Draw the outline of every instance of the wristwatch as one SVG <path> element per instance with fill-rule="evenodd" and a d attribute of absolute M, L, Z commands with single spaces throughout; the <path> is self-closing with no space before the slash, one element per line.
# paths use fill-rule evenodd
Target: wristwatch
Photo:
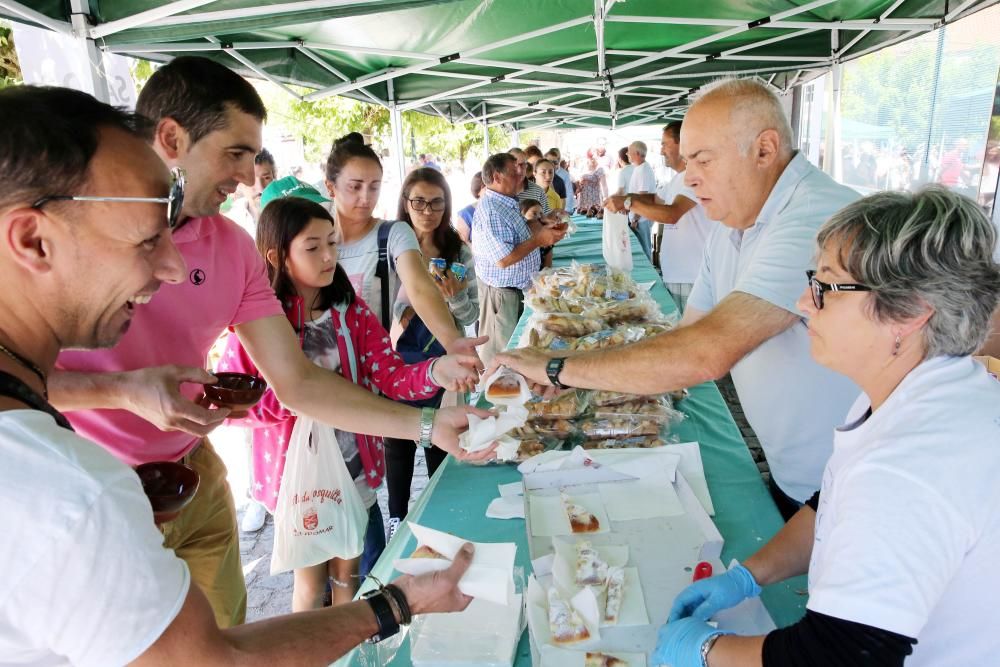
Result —
<path fill-rule="evenodd" d="M 420 428 L 419 439 L 417 443 L 420 447 L 425 449 L 432 447 L 431 436 L 432 438 L 433 425 L 436 409 L 429 407 L 423 407 L 421 411 Z"/>
<path fill-rule="evenodd" d="M 630 210 L 632 203 L 632 199 L 629 195 L 629 197 L 626 197 L 623 203 L 623 207 L 627 210 Z"/>
<path fill-rule="evenodd" d="M 565 357 L 557 357 L 549 360 L 546 366 L 546 373 L 549 380 L 554 386 L 560 389 L 567 389 L 571 387 L 565 385 L 560 381 L 559 377 L 563 369 L 566 359 Z"/>
<path fill-rule="evenodd" d="M 708 667 L 708 655 L 715 643 L 724 633 L 720 632 L 710 636 L 701 646 L 700 653 L 702 667 Z"/>

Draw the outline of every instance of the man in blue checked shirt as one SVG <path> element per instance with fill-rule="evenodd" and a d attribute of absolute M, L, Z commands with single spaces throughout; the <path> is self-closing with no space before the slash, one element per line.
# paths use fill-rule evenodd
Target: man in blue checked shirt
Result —
<path fill-rule="evenodd" d="M 517 194 L 521 189 L 523 177 L 517 167 L 516 158 L 508 153 L 500 153 L 490 156 L 483 166 L 482 175 L 485 186 L 473 218 L 472 248 L 474 253 L 480 303 L 480 336 L 489 336 L 489 342 L 478 351 L 486 365 L 498 351 L 505 349 L 523 310 L 523 291 L 531 285 L 533 275 L 540 269 L 540 248 L 554 245 L 565 236 L 565 229 L 544 227 L 532 232 L 520 212 Z"/>

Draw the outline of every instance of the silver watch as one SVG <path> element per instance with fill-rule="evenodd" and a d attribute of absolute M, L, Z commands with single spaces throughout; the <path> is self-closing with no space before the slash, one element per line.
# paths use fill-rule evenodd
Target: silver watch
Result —
<path fill-rule="evenodd" d="M 419 439 L 417 443 L 421 448 L 430 448 L 432 444 L 431 440 L 436 409 L 431 407 L 423 407 L 421 411 L 420 428 Z"/>
<path fill-rule="evenodd" d="M 629 195 L 629 197 L 626 197 L 623 203 L 623 207 L 627 210 L 630 210 L 632 203 L 632 199 Z"/>
<path fill-rule="evenodd" d="M 708 655 L 715 643 L 723 633 L 720 632 L 712 635 L 702 644 L 700 652 L 702 667 L 708 667 Z"/>

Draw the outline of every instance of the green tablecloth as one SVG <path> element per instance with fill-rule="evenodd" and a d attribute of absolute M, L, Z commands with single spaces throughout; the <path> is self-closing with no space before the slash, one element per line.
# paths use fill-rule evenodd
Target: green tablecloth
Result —
<path fill-rule="evenodd" d="M 698 441 L 715 510 L 714 521 L 726 541 L 721 560 L 744 559 L 757 550 L 781 527 L 782 522 L 738 429 L 714 382 L 691 387 L 689 397 L 678 406 L 688 417 L 672 430 L 683 441 Z M 518 546 L 516 564 L 531 573 L 524 520 L 488 520 L 484 514 L 490 501 L 498 495 L 497 485 L 519 480 L 520 475 L 514 466 L 477 467 L 459 463 L 450 457 L 439 469 L 409 514 L 407 519 L 429 527 L 454 533 L 472 541 L 489 542 L 515 542 Z M 578 232 L 556 246 L 555 265 L 562 265 L 574 260 L 583 263 L 603 263 L 601 223 L 577 217 Z M 806 598 L 795 591 L 806 588 L 804 577 L 765 588 L 762 598 L 778 627 L 795 622 L 803 615 Z M 666 314 L 676 313 L 676 307 L 652 266 L 633 238 L 634 279 L 638 282 L 656 282 L 651 293 Z M 394 577 L 392 561 L 415 548 L 415 541 L 405 525 L 398 531 L 372 572 L 384 581 Z M 410 665 L 408 640 L 404 639 L 393 659 L 384 654 L 365 658 L 359 650 L 344 662 L 354 665 L 381 664 Z M 520 643 L 515 664 L 519 667 L 531 664 L 526 631 Z M 517 342 L 530 314 L 526 311 L 511 340 Z"/>

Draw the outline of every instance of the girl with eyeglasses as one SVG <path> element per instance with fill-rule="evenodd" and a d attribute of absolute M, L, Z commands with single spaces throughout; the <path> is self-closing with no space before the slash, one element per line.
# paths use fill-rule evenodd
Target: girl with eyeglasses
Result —
<path fill-rule="evenodd" d="M 441 172 L 427 167 L 416 169 L 409 174 L 401 186 L 397 217 L 411 228 L 417 239 L 424 269 L 432 278 L 442 298 L 446 301 L 456 326 L 462 329 L 478 323 L 479 305 L 472 251 L 462 240 L 449 223 L 452 218 L 452 200 L 449 186 Z M 386 439 L 387 481 L 389 496 L 390 534 L 407 513 L 415 457 L 416 445 L 413 441 Z M 416 311 L 410 304 L 408 288 L 404 284 L 396 301 L 397 319 L 402 330 L 406 329 Z M 425 449 L 428 475 L 432 476 L 446 455 L 436 448 Z M 465 404 L 465 393 L 446 392 L 441 400 L 443 405 Z M 443 260 L 438 268 L 431 268 L 431 260 Z"/>

